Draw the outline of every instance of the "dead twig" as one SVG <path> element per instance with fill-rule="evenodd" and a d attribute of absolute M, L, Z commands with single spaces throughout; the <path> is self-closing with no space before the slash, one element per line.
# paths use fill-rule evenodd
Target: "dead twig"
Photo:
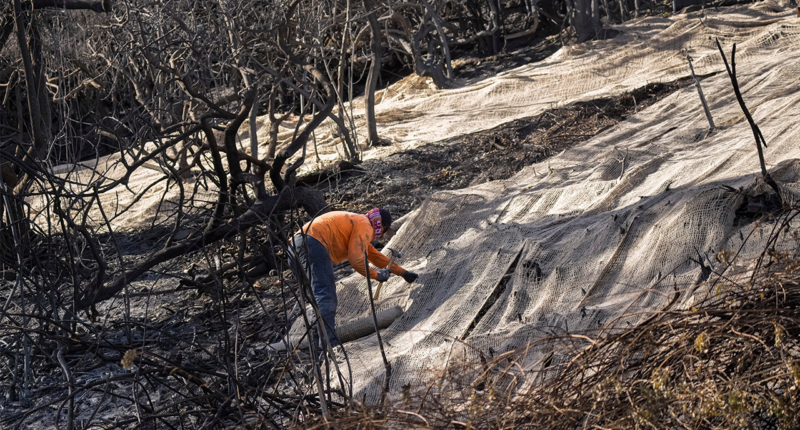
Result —
<path fill-rule="evenodd" d="M 762 148 L 762 144 L 766 148 L 767 144 L 759 128 L 755 123 L 749 111 L 746 106 L 741 93 L 736 74 L 735 56 L 736 50 L 736 44 L 733 44 L 731 56 L 731 62 L 729 67 L 727 59 L 720 43 L 716 38 L 716 43 L 726 68 L 726 70 L 730 79 L 738 102 L 753 132 L 756 144 L 762 175 L 765 182 L 776 192 L 778 199 L 782 201 L 780 190 L 776 182 L 771 177 L 767 171 Z"/>

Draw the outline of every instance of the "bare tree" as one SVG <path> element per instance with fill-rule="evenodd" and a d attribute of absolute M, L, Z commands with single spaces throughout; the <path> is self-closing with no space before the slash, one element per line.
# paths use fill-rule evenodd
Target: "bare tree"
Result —
<path fill-rule="evenodd" d="M 377 144 L 380 140 L 377 130 L 377 125 L 375 119 L 375 93 L 381 68 L 381 34 L 376 15 L 377 11 L 373 5 L 372 0 L 363 0 L 363 4 L 368 21 L 371 34 L 370 40 L 371 60 L 371 64 L 367 80 L 367 87 L 365 91 L 365 103 L 367 119 L 368 137 L 370 144 Z"/>

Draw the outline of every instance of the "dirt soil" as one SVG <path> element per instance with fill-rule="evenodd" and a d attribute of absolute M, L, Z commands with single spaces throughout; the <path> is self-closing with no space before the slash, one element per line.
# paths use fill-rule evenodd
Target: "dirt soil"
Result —
<path fill-rule="evenodd" d="M 315 172 L 300 178 L 301 182 L 325 191 L 328 202 L 337 210 L 364 212 L 374 207 L 388 208 L 396 219 L 410 212 L 425 199 L 437 191 L 459 189 L 489 181 L 509 178 L 526 166 L 540 162 L 594 136 L 644 109 L 678 89 L 690 84 L 690 78 L 672 83 L 648 85 L 617 97 L 599 99 L 550 110 L 536 116 L 524 118 L 487 130 L 425 145 L 414 149 L 395 153 L 383 159 L 366 161 L 358 165 L 346 162 L 340 162 L 322 171 Z"/>

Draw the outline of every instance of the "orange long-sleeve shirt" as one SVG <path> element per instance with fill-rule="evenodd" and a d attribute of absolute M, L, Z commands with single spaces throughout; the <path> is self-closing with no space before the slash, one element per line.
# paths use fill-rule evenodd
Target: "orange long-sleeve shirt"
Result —
<path fill-rule="evenodd" d="M 390 258 L 381 253 L 373 247 L 371 243 L 374 239 L 374 231 L 370 222 L 365 215 L 339 211 L 333 211 L 318 217 L 302 227 L 302 231 L 322 243 L 328 251 L 331 259 L 334 264 L 347 260 L 355 271 L 366 277 L 364 257 L 364 252 L 366 249 L 368 261 L 377 267 L 384 268 L 388 265 Z M 396 275 L 402 275 L 405 270 L 394 262 L 390 271 Z M 372 280 L 377 278 L 377 272 L 369 267 L 369 276 Z"/>

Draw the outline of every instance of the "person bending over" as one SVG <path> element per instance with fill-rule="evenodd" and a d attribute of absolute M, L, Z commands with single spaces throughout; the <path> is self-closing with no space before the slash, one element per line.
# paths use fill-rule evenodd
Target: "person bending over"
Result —
<path fill-rule="evenodd" d="M 396 232 L 391 229 L 392 217 L 387 209 L 374 208 L 365 214 L 359 214 L 341 211 L 333 211 L 323 215 L 304 225 L 298 233 L 290 240 L 289 259 L 296 274 L 305 273 L 310 280 L 313 293 L 321 314 L 331 346 L 336 346 L 340 344 L 335 332 L 335 314 L 338 305 L 333 265 L 347 260 L 356 272 L 379 282 L 385 282 L 392 273 L 403 277 L 406 282 L 412 283 L 419 277 L 416 273 L 406 270 L 396 263 L 390 268 L 386 268 L 390 259 L 373 247 L 372 242 L 382 238 L 389 240 Z M 365 270 L 364 254 L 366 250 L 368 261 L 382 270 L 369 269 L 369 274 Z"/>

